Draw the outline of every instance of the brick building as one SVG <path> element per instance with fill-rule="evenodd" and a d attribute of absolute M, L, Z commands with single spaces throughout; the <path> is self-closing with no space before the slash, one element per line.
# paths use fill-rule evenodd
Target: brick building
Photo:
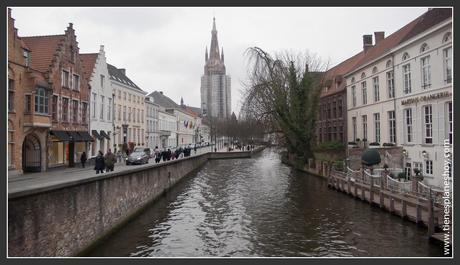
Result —
<path fill-rule="evenodd" d="M 31 50 L 22 39 L 18 35 L 18 31 L 14 26 L 14 20 L 11 16 L 11 9 L 8 9 L 8 169 L 21 172 L 45 170 L 47 165 L 46 154 L 46 144 L 48 131 L 51 126 L 51 120 L 47 113 L 48 109 L 43 106 L 42 102 L 43 96 L 50 93 L 50 86 L 45 80 L 41 72 L 31 66 Z M 41 104 L 34 104 L 35 101 Z"/>
<path fill-rule="evenodd" d="M 346 84 L 344 81 L 343 75 L 353 68 L 359 59 L 360 60 L 363 56 L 363 52 L 361 52 L 344 61 L 330 69 L 325 74 L 325 85 L 322 90 L 320 96 L 318 119 L 316 124 L 317 140 L 318 143 L 322 143 L 332 141 L 337 141 L 342 142 L 345 146 L 347 143 L 347 113 Z"/>
<path fill-rule="evenodd" d="M 26 153 L 22 156 L 28 159 L 31 148 L 40 150 L 40 161 L 46 161 L 46 167 L 42 166 L 42 171 L 48 167 L 63 166 L 73 167 L 82 152 L 87 151 L 88 141 L 93 140 L 88 131 L 88 113 L 89 106 L 88 102 L 89 88 L 86 79 L 82 78 L 83 74 L 78 45 L 72 23 L 70 24 L 62 35 L 22 37 L 23 41 L 31 51 L 30 62 L 30 67 L 33 71 L 35 83 L 30 94 L 25 94 L 25 105 L 24 126 L 28 126 L 29 130 L 33 130 L 34 134 L 24 141 Z M 37 151 L 33 151 L 30 156 L 35 164 L 38 158 Z"/>

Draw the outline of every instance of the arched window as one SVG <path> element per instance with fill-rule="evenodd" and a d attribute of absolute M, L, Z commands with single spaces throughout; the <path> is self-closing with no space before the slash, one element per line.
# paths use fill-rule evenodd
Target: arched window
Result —
<path fill-rule="evenodd" d="M 452 36 L 451 32 L 448 32 L 444 34 L 442 41 L 443 43 L 450 42 L 452 38 Z"/>
<path fill-rule="evenodd" d="M 386 63 L 386 67 L 388 68 L 392 66 L 392 61 L 390 60 L 389 59 Z"/>
<path fill-rule="evenodd" d="M 420 49 L 421 54 L 422 53 L 428 50 L 429 50 L 429 46 L 425 43 L 423 44 L 422 45 Z"/>
<path fill-rule="evenodd" d="M 410 57 L 408 53 L 406 52 L 405 52 L 402 57 L 402 59 L 403 61 L 409 59 Z"/>
<path fill-rule="evenodd" d="M 355 77 L 353 77 L 352 76 L 351 83 L 355 83 Z"/>
<path fill-rule="evenodd" d="M 361 75 L 361 79 L 365 78 L 366 76 L 367 75 L 363 72 Z"/>
<path fill-rule="evenodd" d="M 35 113 L 48 114 L 48 96 L 46 91 L 45 88 L 39 87 L 38 87 L 36 92 L 35 99 Z"/>
<path fill-rule="evenodd" d="M 377 67 L 374 67 L 372 71 L 373 74 L 377 73 L 378 71 Z"/>
<path fill-rule="evenodd" d="M 14 153 L 14 125 L 12 121 L 10 120 L 8 120 L 8 165 L 9 167 L 13 166 L 13 165 L 14 157 L 13 159 Z"/>

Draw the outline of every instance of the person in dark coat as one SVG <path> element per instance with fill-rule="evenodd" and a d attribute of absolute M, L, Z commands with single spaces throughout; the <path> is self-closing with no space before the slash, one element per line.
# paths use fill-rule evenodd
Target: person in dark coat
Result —
<path fill-rule="evenodd" d="M 161 153 L 161 154 L 163 161 L 166 161 L 167 159 L 167 154 L 166 150 L 163 150 Z"/>
<path fill-rule="evenodd" d="M 81 155 L 80 160 L 83 168 L 85 168 L 85 164 L 87 160 L 87 156 L 85 152 L 84 151 Z"/>
<path fill-rule="evenodd" d="M 104 173 L 105 165 L 104 156 L 102 152 L 103 151 L 99 151 L 97 156 L 95 160 L 95 166 L 96 174 L 103 173 Z"/>
<path fill-rule="evenodd" d="M 172 153 L 170 149 L 168 149 L 167 154 L 167 159 L 168 161 L 171 160 Z"/>

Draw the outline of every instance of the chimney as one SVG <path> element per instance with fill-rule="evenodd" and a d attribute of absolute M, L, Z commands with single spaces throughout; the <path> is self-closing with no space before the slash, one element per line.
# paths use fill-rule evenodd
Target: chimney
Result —
<path fill-rule="evenodd" d="M 365 53 L 369 48 L 371 48 L 373 46 L 372 43 L 372 35 L 363 35 L 363 49 Z"/>
<path fill-rule="evenodd" d="M 100 52 L 104 52 L 104 45 L 100 45 Z"/>
<path fill-rule="evenodd" d="M 126 76 L 126 69 L 122 68 L 118 69 L 122 72 L 122 74 Z"/>
<path fill-rule="evenodd" d="M 375 41 L 375 45 L 376 45 L 382 40 L 385 38 L 385 33 L 384 31 L 380 31 L 378 32 L 374 32 Z"/>

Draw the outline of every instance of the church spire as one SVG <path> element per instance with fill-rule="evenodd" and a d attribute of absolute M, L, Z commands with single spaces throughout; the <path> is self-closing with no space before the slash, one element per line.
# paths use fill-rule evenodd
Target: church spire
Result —
<path fill-rule="evenodd" d="M 218 43 L 216 26 L 215 21 L 215 16 L 213 19 L 213 24 L 212 35 L 210 51 L 210 55 L 209 60 L 210 58 L 212 62 L 214 60 L 219 61 L 220 59 L 220 57 Z"/>
<path fill-rule="evenodd" d="M 205 58 L 205 62 L 209 61 L 208 60 L 208 50 L 206 45 Z"/>
<path fill-rule="evenodd" d="M 222 46 L 221 57 L 221 61 L 224 62 L 224 53 L 223 48 Z"/>

